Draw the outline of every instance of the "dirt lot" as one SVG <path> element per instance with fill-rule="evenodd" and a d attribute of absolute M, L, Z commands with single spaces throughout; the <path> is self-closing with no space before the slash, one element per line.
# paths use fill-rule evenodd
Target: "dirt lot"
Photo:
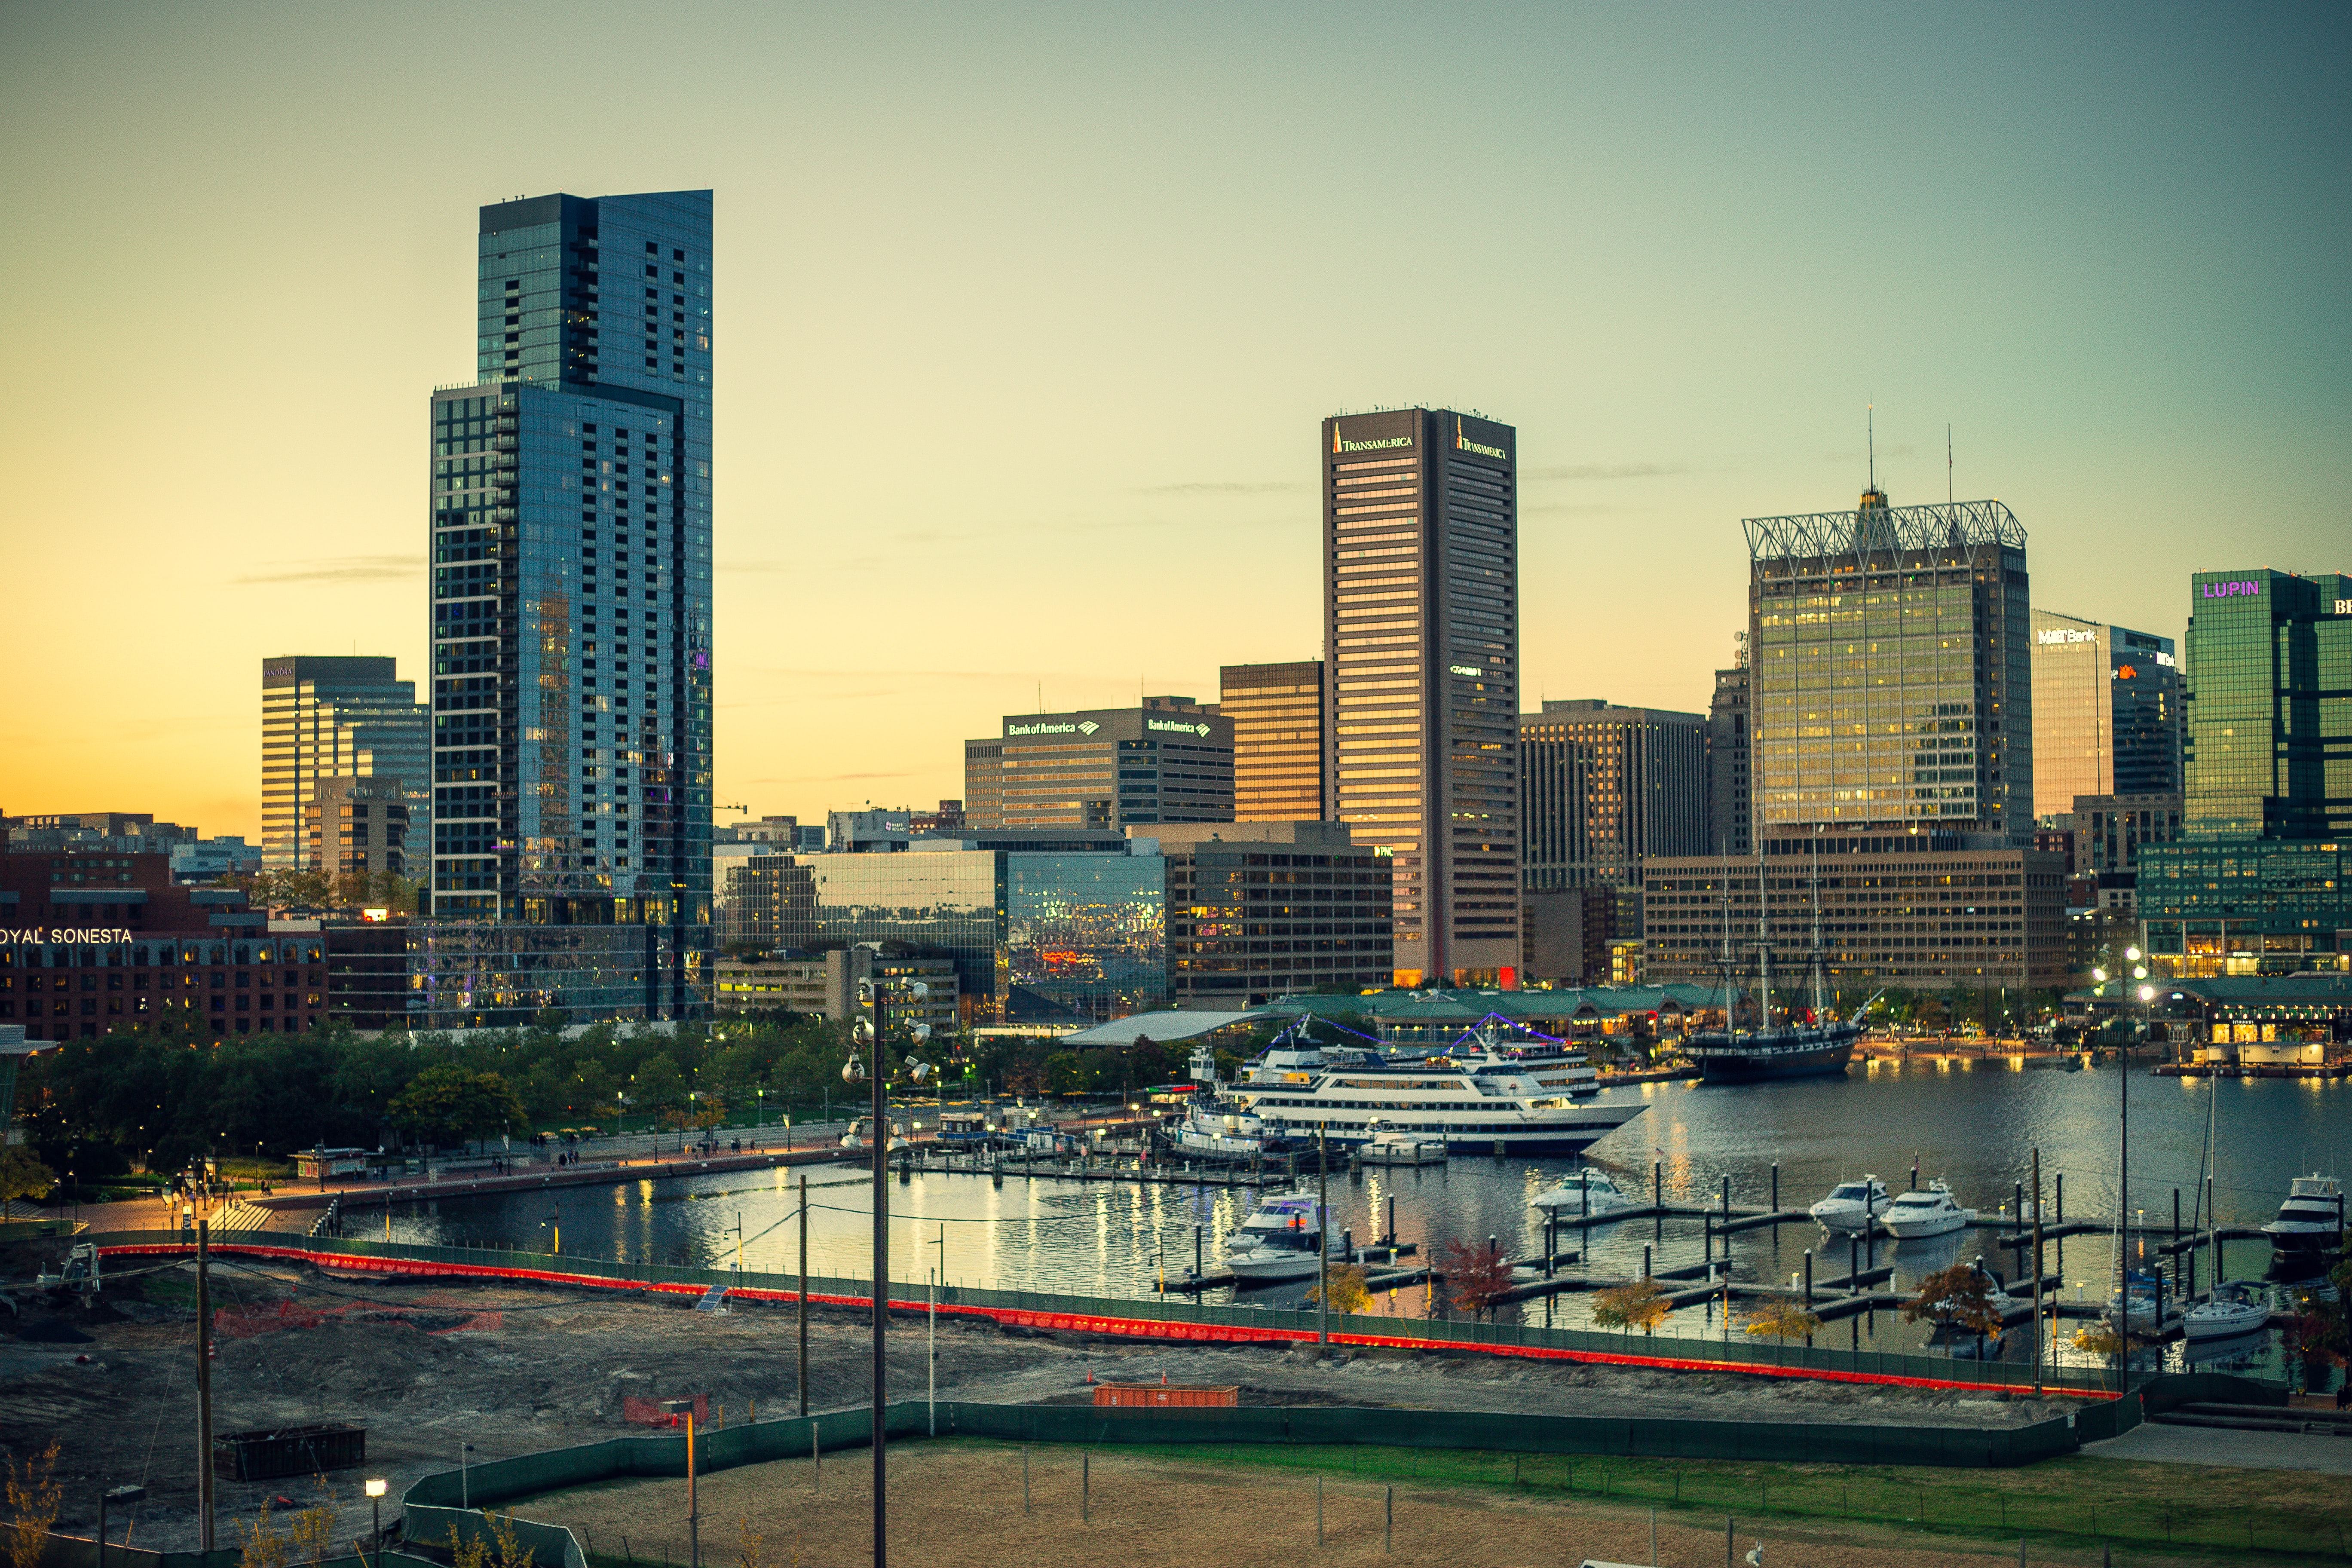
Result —
<path fill-rule="evenodd" d="M 1588 1556 L 1627 1564 L 1651 1563 L 1648 1512 L 1595 1503 L 1530 1500 L 1490 1490 L 1396 1486 L 1392 1555 L 1384 1555 L 1382 1489 L 1332 1476 L 1324 1482 L 1324 1549 L 1317 1551 L 1314 1479 L 1289 1470 L 1263 1472 L 1095 1452 L 1083 1522 L 1079 1451 L 1043 1447 L 1033 1451 L 1029 1513 L 1023 1511 L 1022 1453 L 1016 1447 L 941 1442 L 891 1451 L 892 1561 L 910 1563 L 1003 1563 L 1050 1568 L 1115 1562 L 1131 1568 L 1196 1568 L 1204 1563 L 1431 1564 L 1454 1568 L 1573 1565 Z M 700 1481 L 702 1562 L 739 1568 L 748 1542 L 759 1568 L 851 1568 L 870 1563 L 870 1473 L 866 1451 L 826 1457 L 819 1493 L 807 1460 L 743 1468 Z M 683 1481 L 627 1481 L 533 1499 L 517 1511 L 574 1529 L 600 1561 L 682 1563 L 688 1560 Z M 1981 1568 L 2017 1561 L 2017 1543 L 1945 1542 L 1857 1526 L 1736 1523 L 1736 1562 L 1761 1542 L 1766 1563 L 1810 1568 Z M 1725 1561 L 1723 1523 L 1660 1514 L 1657 1562 L 1670 1568 L 1709 1568 Z M 2033 1547 L 2027 1560 L 2037 1565 L 2097 1565 L 2098 1551 Z M 2179 1568 L 2238 1560 L 2166 1554 L 2161 1561 Z"/>
<path fill-rule="evenodd" d="M 214 1369 L 215 1432 L 329 1419 L 368 1427 L 369 1474 L 387 1477 L 394 1498 L 419 1475 L 456 1466 L 467 1442 L 478 1461 L 624 1434 L 623 1400 L 704 1394 L 730 1421 L 796 1409 L 796 1357 L 792 1309 L 748 1305 L 725 1317 L 694 1312 L 687 1301 L 552 1289 L 342 1281 L 301 1269 L 231 1261 L 214 1267 L 214 1303 L 224 1312 Z M 1317 1403 L 1564 1414 L 2007 1424 L 2039 1417 L 2042 1405 L 1793 1381 L 1586 1367 L 1475 1356 L 1315 1356 L 1309 1349 L 1165 1349 L 1059 1341 L 941 1319 L 938 1375 L 940 1397 L 1019 1403 L 1083 1398 L 1085 1376 L 1241 1384 L 1250 1404 Z M 59 1529 L 88 1531 L 99 1489 L 131 1481 L 147 1487 L 131 1542 L 162 1550 L 194 1546 L 194 1429 L 193 1265 L 111 1279 L 97 1308 L 27 1306 L 22 1319 L 1 1318 L 0 1448 L 21 1454 L 58 1438 L 68 1490 Z M 852 1311 L 812 1314 L 810 1400 L 814 1410 L 863 1405 L 867 1397 L 868 1342 L 865 1320 Z M 891 1342 L 891 1397 L 922 1396 L 925 1342 L 919 1319 L 903 1321 Z M 219 1486 L 220 1540 L 270 1497 L 287 1484 Z M 357 1472 L 332 1478 L 344 1497 L 346 1531 L 362 1517 Z M 29 1276 L 29 1259 L 16 1259 L 5 1277 Z"/>

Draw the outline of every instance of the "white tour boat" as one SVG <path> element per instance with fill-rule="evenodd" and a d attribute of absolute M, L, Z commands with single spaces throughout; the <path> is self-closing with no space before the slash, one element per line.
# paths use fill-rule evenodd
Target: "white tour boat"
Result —
<path fill-rule="evenodd" d="M 2260 1228 L 2272 1241 L 2274 1255 L 2272 1271 L 2274 1278 L 2294 1280 L 2325 1276 L 2340 1248 L 2344 1220 L 2343 1190 L 2337 1178 L 2314 1173 L 2291 1179 L 2290 1190 L 2275 1218 Z"/>
<path fill-rule="evenodd" d="M 1238 1083 L 1218 1087 L 1213 1061 L 1205 1048 L 1193 1054 L 1192 1077 L 1211 1087 L 1225 1114 L 1255 1117 L 1265 1134 L 1311 1142 L 1319 1131 L 1335 1147 L 1365 1144 L 1385 1131 L 1440 1142 L 1454 1152 L 1502 1152 L 1511 1156 L 1574 1156 L 1647 1109 L 1640 1100 L 1601 1098 L 1597 1075 L 1579 1049 L 1542 1041 L 1523 1051 L 1506 1047 L 1491 1026 L 1441 1054 L 1418 1057 L 1386 1056 L 1370 1051 L 1331 1051 L 1279 1039 L 1245 1068 Z"/>
<path fill-rule="evenodd" d="M 1927 1190 L 1902 1193 L 1881 1215 L 1882 1228 L 1899 1239 L 1935 1237 L 1962 1229 L 1977 1218 L 1976 1211 L 1958 1205 L 1946 1181 L 1938 1178 Z"/>
<path fill-rule="evenodd" d="M 1606 1173 L 1588 1165 L 1531 1198 L 1530 1206 L 1559 1213 L 1595 1217 L 1635 1206 L 1614 1184 Z"/>
<path fill-rule="evenodd" d="M 1860 1181 L 1842 1181 L 1830 1194 L 1810 1207 L 1808 1213 L 1823 1229 L 1860 1231 L 1886 1212 L 1893 1201 L 1884 1182 L 1874 1173 L 1867 1173 Z"/>
<path fill-rule="evenodd" d="M 1224 1246 L 1233 1250 L 1246 1249 L 1277 1238 L 1313 1236 L 1319 1222 L 1328 1226 L 1328 1215 L 1322 1213 L 1316 1198 L 1303 1194 L 1266 1197 L 1235 1231 L 1224 1237 Z"/>

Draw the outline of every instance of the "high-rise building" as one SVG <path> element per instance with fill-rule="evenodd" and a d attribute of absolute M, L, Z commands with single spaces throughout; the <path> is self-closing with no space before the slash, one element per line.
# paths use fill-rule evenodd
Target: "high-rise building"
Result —
<path fill-rule="evenodd" d="M 1139 708 L 1004 716 L 999 739 L 966 742 L 965 827 L 971 830 L 1013 830 L 1062 826 L 1115 830 L 1134 824 L 1170 822 L 1229 822 L 1234 819 L 1234 720 L 1186 696 L 1147 697 Z"/>
<path fill-rule="evenodd" d="M 2182 711 L 2180 676 L 2172 639 L 2036 609 L 2032 612 L 2035 816 L 2039 817 L 2069 812 L 2077 795 L 2169 794 L 2179 790 Z"/>
<path fill-rule="evenodd" d="M 1707 720 L 1700 714 L 1619 706 L 1597 700 L 1547 700 L 1538 713 L 1520 715 L 1522 876 L 1527 893 L 1608 887 L 1624 895 L 1614 931 L 1638 936 L 1643 866 L 1652 858 L 1698 856 L 1710 850 L 1706 809 Z"/>
<path fill-rule="evenodd" d="M 2194 574 L 2187 642 L 2185 777 L 2180 841 L 2140 845 L 2136 894 L 2150 952 L 2183 975 L 2252 974 L 2352 965 L 2352 848 L 2343 841 L 2352 836 L 2352 576 L 2333 574 L 2308 577 L 2258 568 Z"/>
<path fill-rule="evenodd" d="M 1517 986 L 1521 959 L 1518 823 L 1516 431 L 1510 426 L 1455 411 L 1415 408 L 1331 417 L 1323 422 L 1324 626 L 1328 669 L 1325 709 L 1327 818 L 1357 825 L 1356 841 L 1379 846 L 1392 857 L 1396 980 Z"/>
<path fill-rule="evenodd" d="M 1801 980 L 1818 900 L 1825 969 L 1842 991 L 1878 984 L 2042 988 L 2064 980 L 2064 856 L 2034 846 L 2030 624 L 2024 531 L 2003 505 L 1988 501 L 1894 509 L 1874 483 L 1853 511 L 1745 521 L 1750 554 L 1753 859 L 1726 863 L 1723 855 L 1649 863 L 1644 871 L 1646 963 L 1650 981 L 1706 978 L 1721 971 L 1727 942 L 1735 967 L 1753 965 L 1760 921 L 1780 973 Z"/>
<path fill-rule="evenodd" d="M 429 814 L 431 711 L 417 701 L 415 682 L 397 679 L 394 658 L 370 657 L 278 656 L 262 660 L 262 824 L 264 865 L 273 870 L 309 869 L 305 816 L 318 799 L 320 781 L 332 778 L 397 777 L 408 789 L 412 817 L 420 825 Z"/>
<path fill-rule="evenodd" d="M 489 922 L 510 931 L 425 940 L 443 986 L 472 989 L 459 971 L 487 954 L 503 953 L 485 988 L 535 1000 L 577 993 L 584 1008 L 681 1017 L 707 1004 L 711 892 L 711 195 L 706 190 L 588 198 L 558 194 L 483 206 L 478 228 L 478 382 L 430 395 L 434 744 L 433 922 Z"/>
<path fill-rule="evenodd" d="M 399 778 L 339 777 L 319 780 L 317 797 L 305 807 L 305 866 L 332 874 L 407 874 L 408 792 Z"/>
<path fill-rule="evenodd" d="M 1356 841 L 1345 825 L 1310 819 L 1286 823 L 1256 822 L 1139 827 L 1131 837 L 1155 836 L 1167 869 L 1168 997 L 1172 1005 L 1216 1009 L 1261 1005 L 1283 995 L 1338 986 L 1358 991 L 1384 988 L 1392 977 L 1391 879 L 1385 856 Z"/>
<path fill-rule="evenodd" d="M 1752 854 L 1752 819 L 1753 805 L 1750 683 L 1747 633 L 1739 633 L 1738 662 L 1732 668 L 1717 670 L 1707 719 L 1707 769 L 1708 853 L 1744 859 Z"/>
<path fill-rule="evenodd" d="M 1750 605 L 1758 837 L 1790 840 L 1813 831 L 1893 830 L 1979 846 L 2015 847 L 2032 843 L 2034 763 L 2025 532 L 2009 510 L 1995 500 L 1892 509 L 1874 485 L 1853 511 L 1746 520 L 1751 559 Z"/>
<path fill-rule="evenodd" d="M 1286 822 L 1323 819 L 1326 807 L 1323 731 L 1325 663 L 1319 659 L 1222 667 L 1219 710 L 1234 721 L 1236 821 Z"/>

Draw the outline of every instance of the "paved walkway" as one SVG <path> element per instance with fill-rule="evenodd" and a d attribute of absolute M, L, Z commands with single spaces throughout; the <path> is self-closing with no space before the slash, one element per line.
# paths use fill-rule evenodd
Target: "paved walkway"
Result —
<path fill-rule="evenodd" d="M 2352 1437 L 2253 1431 L 2146 1423 L 2117 1437 L 2084 1445 L 2082 1454 L 2093 1458 L 2231 1468 L 2310 1471 L 2352 1477 Z"/>

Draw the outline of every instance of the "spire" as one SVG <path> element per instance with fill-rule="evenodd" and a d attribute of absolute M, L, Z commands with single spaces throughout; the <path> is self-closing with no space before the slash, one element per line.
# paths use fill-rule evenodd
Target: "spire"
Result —
<path fill-rule="evenodd" d="M 1876 483 L 1874 458 L 1874 404 L 1866 406 L 1866 448 L 1868 456 L 1868 487 L 1860 499 L 1857 510 L 1863 512 L 1885 512 L 1888 509 L 1887 498 Z"/>

